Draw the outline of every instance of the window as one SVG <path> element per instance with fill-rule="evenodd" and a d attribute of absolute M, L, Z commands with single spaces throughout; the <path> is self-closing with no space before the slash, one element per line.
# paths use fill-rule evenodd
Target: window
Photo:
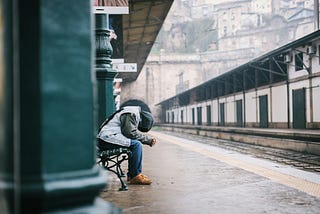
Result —
<path fill-rule="evenodd" d="M 183 124 L 184 123 L 183 110 L 181 110 L 180 114 L 181 124 Z"/>
<path fill-rule="evenodd" d="M 242 127 L 243 125 L 243 114 L 242 103 L 242 99 L 238 100 L 236 102 L 236 124 L 238 127 Z"/>
<path fill-rule="evenodd" d="M 208 14 L 208 6 L 204 6 L 203 8 L 202 6 L 202 12 L 204 16 L 207 16 Z"/>
<path fill-rule="evenodd" d="M 197 107 L 197 116 L 198 122 L 197 120 L 197 125 L 202 125 L 202 107 Z"/>
<path fill-rule="evenodd" d="M 196 109 L 192 108 L 192 125 L 195 125 L 195 110 Z"/>
<path fill-rule="evenodd" d="M 225 103 L 220 103 L 219 106 L 220 104 L 219 108 L 220 106 L 219 110 L 220 114 L 219 121 L 219 125 L 224 126 L 225 122 Z"/>
<path fill-rule="evenodd" d="M 171 112 L 171 123 L 174 123 L 174 112 Z"/>
<path fill-rule="evenodd" d="M 297 53 L 295 55 L 295 71 L 298 71 L 303 69 L 303 53 L 301 52 Z"/>
<path fill-rule="evenodd" d="M 209 104 L 207 107 L 206 105 L 207 117 L 207 125 L 210 126 L 212 122 L 211 121 L 211 107 Z"/>
<path fill-rule="evenodd" d="M 231 20 L 235 20 L 235 15 L 233 11 L 231 14 Z"/>
<path fill-rule="evenodd" d="M 226 36 L 227 34 L 227 26 L 224 26 L 223 29 L 223 35 Z"/>

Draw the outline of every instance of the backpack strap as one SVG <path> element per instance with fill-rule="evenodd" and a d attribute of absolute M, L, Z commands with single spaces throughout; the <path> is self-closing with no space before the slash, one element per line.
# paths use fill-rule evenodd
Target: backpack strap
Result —
<path fill-rule="evenodd" d="M 116 111 L 111 115 L 101 124 L 99 128 L 99 133 L 103 127 L 112 119 L 113 119 L 114 116 L 118 113 L 124 109 L 122 108 L 120 108 L 120 109 Z"/>

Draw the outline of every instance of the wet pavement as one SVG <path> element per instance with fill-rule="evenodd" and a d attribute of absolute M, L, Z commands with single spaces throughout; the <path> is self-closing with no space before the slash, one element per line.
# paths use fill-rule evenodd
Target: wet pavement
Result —
<path fill-rule="evenodd" d="M 151 134 L 158 138 L 158 144 L 152 148 L 144 145 L 143 173 L 149 176 L 154 182 L 149 186 L 128 185 L 129 191 L 118 191 L 120 184 L 115 175 L 110 173 L 106 176 L 109 186 L 101 193 L 101 197 L 119 207 L 126 213 L 162 213 L 168 214 L 193 213 L 296 213 L 320 213 L 320 175 L 316 172 L 310 172 L 277 162 L 260 158 L 254 156 L 199 142 L 195 139 L 185 139 L 168 135 L 162 132 L 151 132 Z M 211 138 L 212 142 L 217 140 Z M 124 164 L 123 170 L 127 168 Z"/>

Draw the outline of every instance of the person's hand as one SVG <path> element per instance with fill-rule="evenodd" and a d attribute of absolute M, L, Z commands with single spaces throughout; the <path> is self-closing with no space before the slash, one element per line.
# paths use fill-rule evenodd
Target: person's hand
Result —
<path fill-rule="evenodd" d="M 156 140 L 157 139 L 153 138 L 150 145 L 151 147 L 155 145 L 156 144 Z"/>

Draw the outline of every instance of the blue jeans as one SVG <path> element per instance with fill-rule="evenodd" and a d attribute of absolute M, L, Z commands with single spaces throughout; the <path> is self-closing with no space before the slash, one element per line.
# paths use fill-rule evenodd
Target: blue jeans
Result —
<path fill-rule="evenodd" d="M 136 176 L 142 172 L 142 144 L 140 141 L 131 139 L 131 143 L 129 149 L 131 150 L 132 154 L 128 161 L 128 177 L 132 178 Z"/>

